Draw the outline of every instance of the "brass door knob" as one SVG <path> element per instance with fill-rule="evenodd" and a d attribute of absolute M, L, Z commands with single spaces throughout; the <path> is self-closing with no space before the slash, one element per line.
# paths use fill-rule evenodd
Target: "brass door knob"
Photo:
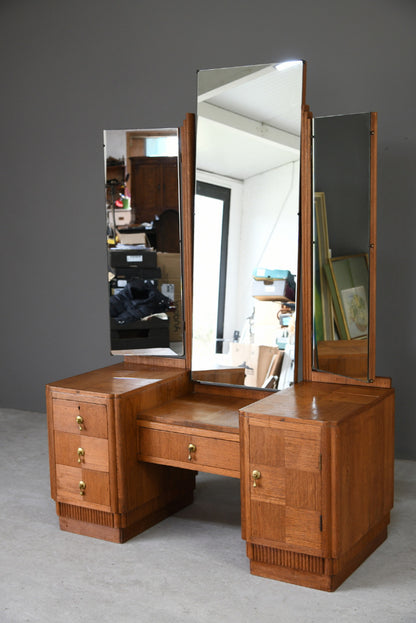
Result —
<path fill-rule="evenodd" d="M 261 472 L 257 470 L 253 470 L 252 475 L 253 483 L 253 487 L 257 487 L 257 479 L 258 481 L 261 477 Z"/>
<path fill-rule="evenodd" d="M 190 443 L 188 446 L 188 460 L 191 461 L 192 459 L 192 453 L 195 453 L 196 449 L 196 447 L 194 444 Z"/>

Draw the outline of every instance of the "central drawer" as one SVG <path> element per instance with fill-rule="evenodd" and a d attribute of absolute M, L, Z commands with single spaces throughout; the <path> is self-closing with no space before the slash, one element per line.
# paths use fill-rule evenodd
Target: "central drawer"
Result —
<path fill-rule="evenodd" d="M 172 426 L 168 427 L 154 422 L 138 420 L 137 425 L 137 437 L 138 459 L 142 461 L 180 467 L 193 470 L 220 474 L 240 478 L 240 447 L 238 435 L 191 428 L 179 427 L 178 431 L 172 430 Z"/>

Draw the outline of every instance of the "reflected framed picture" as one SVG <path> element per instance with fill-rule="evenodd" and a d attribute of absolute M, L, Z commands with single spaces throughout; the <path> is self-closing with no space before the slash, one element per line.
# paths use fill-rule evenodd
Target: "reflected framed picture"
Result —
<path fill-rule="evenodd" d="M 355 255 L 331 258 L 328 263 L 327 279 L 331 282 L 330 286 L 337 318 L 337 325 L 340 329 L 342 339 L 356 339 L 368 337 L 368 300 L 369 282 L 368 259 L 367 253 Z"/>
<path fill-rule="evenodd" d="M 352 339 L 366 336 L 368 333 L 368 308 L 366 295 L 364 286 L 355 287 L 341 290 L 342 303 L 345 315 L 348 331 Z"/>
<path fill-rule="evenodd" d="M 315 323 L 316 341 L 329 340 L 334 340 L 334 319 L 333 308 L 330 289 L 324 273 L 326 265 L 330 258 L 326 205 L 325 196 L 325 192 L 314 192 L 314 232 L 315 236 L 314 253 L 314 285 L 315 307 L 314 311 Z"/>

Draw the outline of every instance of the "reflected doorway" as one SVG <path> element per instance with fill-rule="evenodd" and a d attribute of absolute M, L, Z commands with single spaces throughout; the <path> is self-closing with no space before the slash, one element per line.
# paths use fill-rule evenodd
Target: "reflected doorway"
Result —
<path fill-rule="evenodd" d="M 199 252 L 195 253 L 194 268 L 194 299 L 193 322 L 193 339 L 197 341 L 200 346 L 199 354 L 205 357 L 211 357 L 215 353 L 223 353 L 224 337 L 224 323 L 228 244 L 231 189 L 203 182 L 197 182 L 195 201 L 195 248 Z"/>

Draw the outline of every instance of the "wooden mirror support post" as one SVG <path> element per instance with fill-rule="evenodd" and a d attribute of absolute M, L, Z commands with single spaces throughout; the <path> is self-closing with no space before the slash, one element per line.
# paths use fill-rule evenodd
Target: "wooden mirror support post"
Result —
<path fill-rule="evenodd" d="M 245 540 L 252 574 L 325 590 L 333 590 L 386 538 L 390 512 L 393 502 L 393 428 L 394 394 L 386 378 L 365 384 L 333 375 L 318 376 L 312 370 L 312 297 L 311 116 L 306 106 L 303 110 L 301 153 L 301 209 L 303 380 L 280 392 L 199 383 L 191 380 L 192 268 L 192 222 L 194 185 L 195 143 L 194 116 L 188 115 L 180 134 L 181 154 L 182 232 L 185 338 L 184 358 L 126 357 L 122 363 L 47 385 L 47 402 L 51 485 L 61 529 L 116 542 L 125 541 L 192 501 L 197 470 L 240 478 L 242 535 Z M 375 216 L 373 212 L 371 254 L 375 255 Z M 371 286 L 375 289 L 375 268 Z M 371 308 L 374 315 L 374 289 Z"/>

